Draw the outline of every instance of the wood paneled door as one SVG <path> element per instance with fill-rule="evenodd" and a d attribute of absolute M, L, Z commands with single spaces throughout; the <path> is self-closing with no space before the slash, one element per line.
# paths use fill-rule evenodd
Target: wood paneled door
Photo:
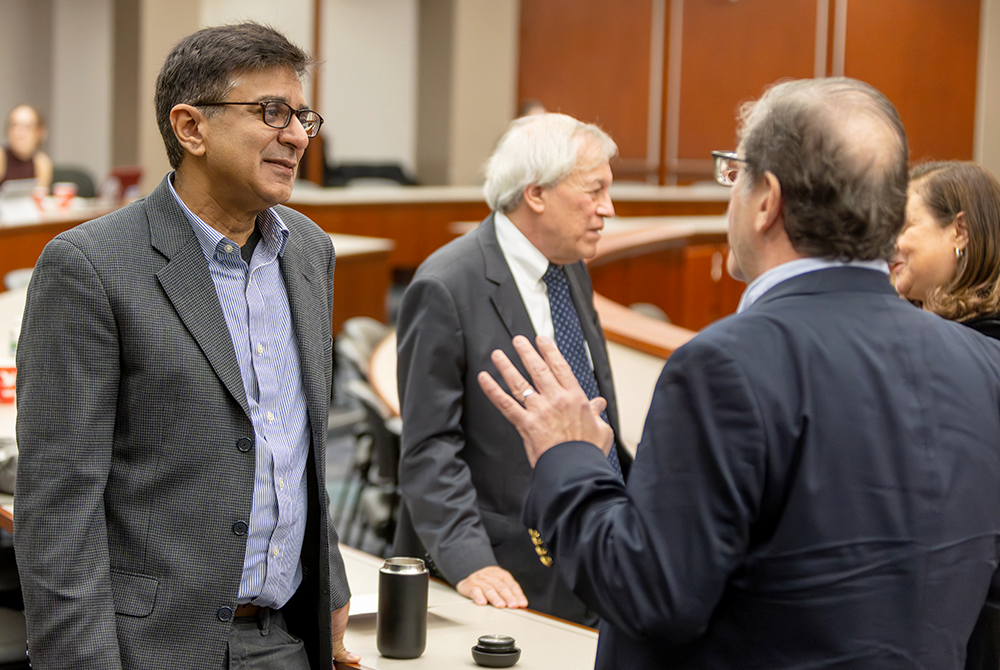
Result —
<path fill-rule="evenodd" d="M 908 131 L 912 160 L 972 158 L 981 0 L 636 0 L 521 0 L 518 97 L 540 99 L 547 108 L 602 125 L 619 143 L 621 158 L 613 165 L 617 179 L 634 179 L 669 184 L 711 179 L 710 150 L 734 148 L 736 137 L 736 117 L 741 103 L 757 98 L 769 84 L 783 78 L 846 75 L 867 81 L 883 91 L 896 105 Z"/>

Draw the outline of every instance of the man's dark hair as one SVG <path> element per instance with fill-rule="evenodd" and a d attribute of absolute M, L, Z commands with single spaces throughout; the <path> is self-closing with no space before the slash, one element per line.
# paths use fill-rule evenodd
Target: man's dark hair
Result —
<path fill-rule="evenodd" d="M 904 223 L 908 177 L 908 151 L 905 131 L 895 107 L 881 92 L 863 82 L 845 77 L 783 82 L 769 89 L 759 101 L 744 105 L 741 115 L 740 146 L 747 161 L 748 178 L 744 183 L 749 189 L 766 171 L 775 175 L 781 186 L 785 228 L 794 249 L 807 256 L 846 260 L 892 259 L 895 240 Z"/>
<path fill-rule="evenodd" d="M 175 45 L 167 56 L 156 82 L 155 103 L 157 123 L 163 138 L 171 167 L 177 169 L 184 156 L 184 151 L 174 134 L 169 117 L 171 109 L 178 104 L 191 104 L 195 102 L 222 102 L 235 83 L 236 77 L 245 73 L 262 71 L 278 67 L 292 68 L 302 79 L 313 62 L 310 56 L 275 29 L 253 22 L 205 28 L 183 39 Z M 219 113 L 220 107 L 206 107 L 202 109 L 207 117 Z"/>

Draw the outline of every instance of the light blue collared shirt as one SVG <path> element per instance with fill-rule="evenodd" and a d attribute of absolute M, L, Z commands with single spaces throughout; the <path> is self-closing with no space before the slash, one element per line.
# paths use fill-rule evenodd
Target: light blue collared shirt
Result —
<path fill-rule="evenodd" d="M 302 580 L 300 555 L 305 529 L 307 497 L 306 465 L 311 437 L 297 341 L 292 326 L 289 302 L 279 264 L 290 231 L 273 209 L 264 210 L 256 219 L 261 236 L 248 265 L 241 256 L 240 247 L 200 219 L 181 200 L 172 186 L 172 175 L 167 184 L 188 219 L 205 255 L 235 350 L 255 435 L 255 474 L 252 505 L 247 532 L 247 544 L 237 601 L 278 609 L 290 599 Z"/>
<path fill-rule="evenodd" d="M 883 260 L 865 261 L 858 260 L 844 261 L 810 257 L 791 261 L 772 268 L 761 274 L 748 285 L 741 297 L 737 310 L 737 314 L 742 312 L 748 308 L 769 290 L 775 286 L 787 280 L 800 275 L 819 270 L 838 267 L 853 267 L 878 271 L 888 275 L 889 271 L 887 262 Z"/>

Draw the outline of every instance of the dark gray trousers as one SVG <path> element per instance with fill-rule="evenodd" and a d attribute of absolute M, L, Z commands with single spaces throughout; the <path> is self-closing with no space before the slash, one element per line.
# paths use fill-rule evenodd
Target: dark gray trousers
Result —
<path fill-rule="evenodd" d="M 228 643 L 228 670 L 310 670 L 309 660 L 301 640 L 288 633 L 283 616 L 280 611 L 264 608 L 253 617 L 239 617 L 235 619 Z"/>

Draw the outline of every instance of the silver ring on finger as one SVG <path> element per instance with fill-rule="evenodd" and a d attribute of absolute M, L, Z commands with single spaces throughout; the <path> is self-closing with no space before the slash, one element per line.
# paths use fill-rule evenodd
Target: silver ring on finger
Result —
<path fill-rule="evenodd" d="M 535 389 L 529 387 L 523 391 L 521 395 L 521 402 L 523 403 L 526 399 L 526 398 L 535 393 Z"/>

